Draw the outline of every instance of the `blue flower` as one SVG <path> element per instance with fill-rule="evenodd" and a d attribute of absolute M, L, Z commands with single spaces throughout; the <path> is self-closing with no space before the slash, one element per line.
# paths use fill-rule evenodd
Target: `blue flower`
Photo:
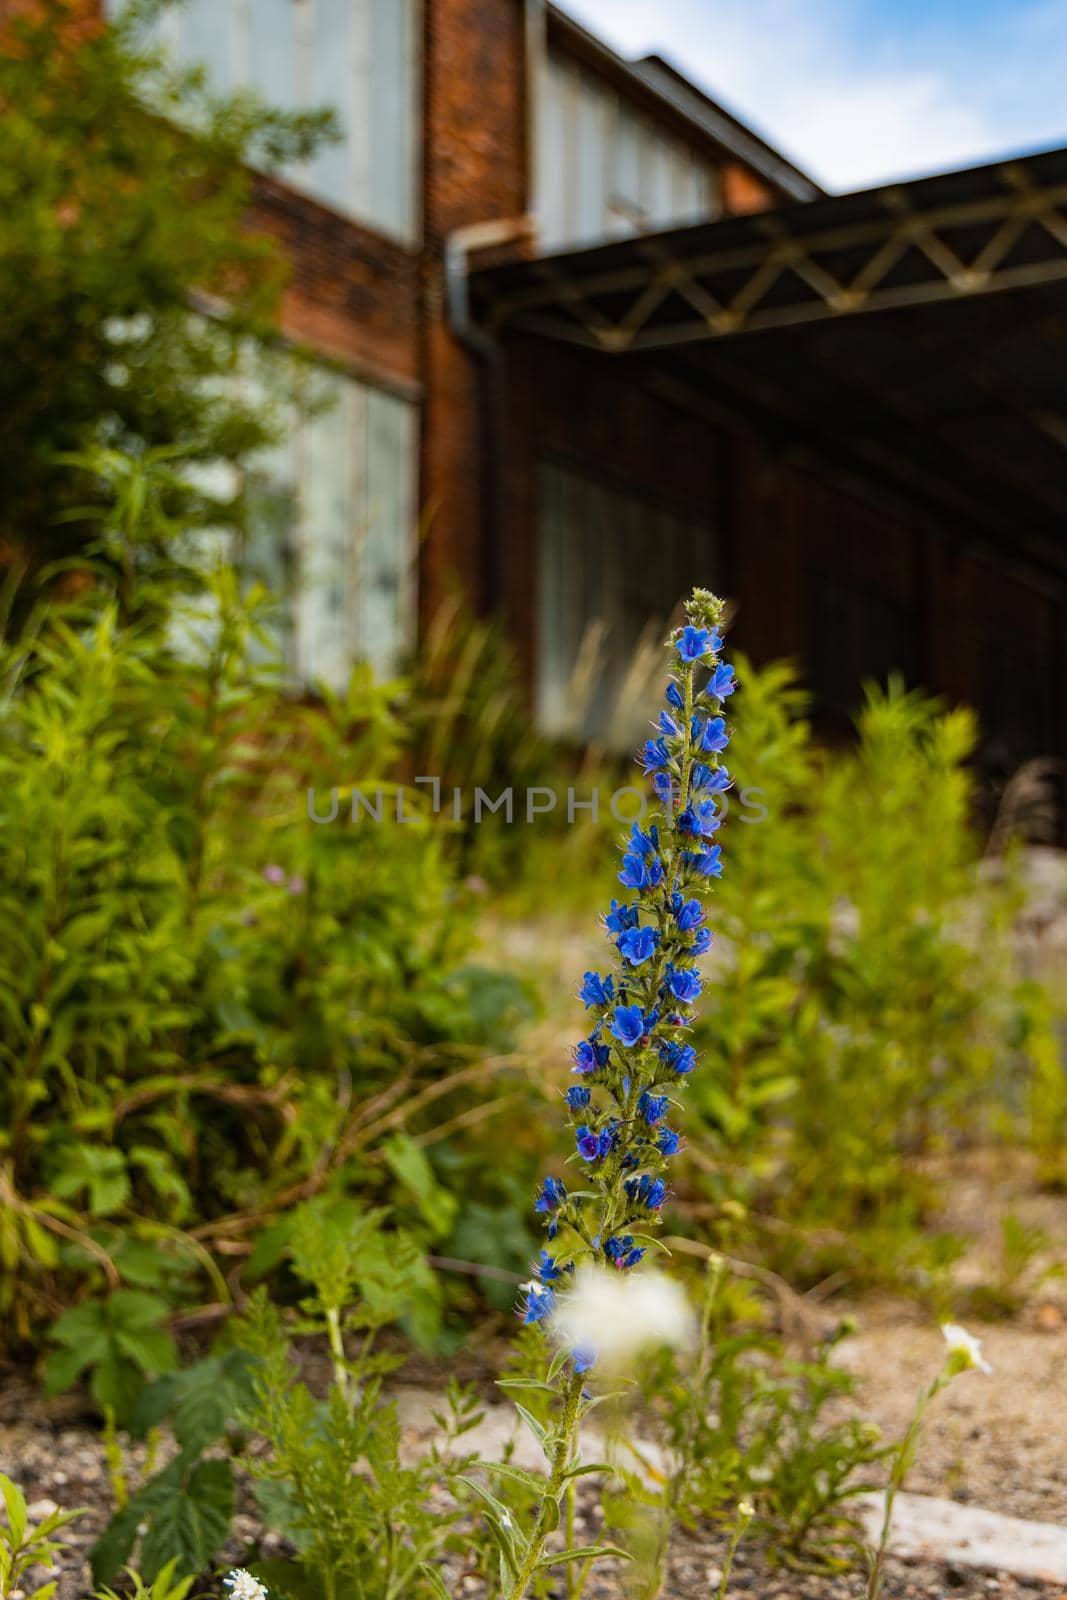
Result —
<path fill-rule="evenodd" d="M 574 1048 L 575 1071 L 585 1074 L 595 1072 L 607 1065 L 610 1058 L 610 1047 L 599 1043 L 596 1039 L 592 1038 L 580 1041 Z"/>
<path fill-rule="evenodd" d="M 639 753 L 638 758 L 641 763 L 646 774 L 669 766 L 671 762 L 671 756 L 663 738 L 647 741 Z"/>
<path fill-rule="evenodd" d="M 568 1263 L 565 1267 L 560 1267 L 554 1258 L 543 1248 L 540 1253 L 539 1261 L 534 1267 L 543 1284 L 547 1284 L 559 1281 L 565 1273 L 574 1271 L 574 1263 Z"/>
<path fill-rule="evenodd" d="M 685 706 L 684 696 L 682 692 L 673 680 L 668 683 L 665 693 L 665 696 L 668 701 L 676 710 L 684 712 Z"/>
<path fill-rule="evenodd" d="M 564 1184 L 548 1175 L 543 1181 L 534 1206 L 535 1212 L 542 1214 L 549 1214 L 558 1210 L 565 1202 L 567 1198 L 567 1192 Z"/>
<path fill-rule="evenodd" d="M 614 999 L 614 986 L 613 979 L 610 975 L 604 980 L 596 972 L 585 972 L 584 982 L 579 994 L 587 1009 L 594 1006 L 605 1006 Z"/>
<path fill-rule="evenodd" d="M 652 1025 L 639 1005 L 616 1007 L 613 1020 L 609 1025 L 609 1029 L 620 1042 L 630 1048 L 638 1044 Z"/>
<path fill-rule="evenodd" d="M 637 1112 L 650 1127 L 663 1120 L 668 1115 L 670 1103 L 666 1096 L 656 1096 L 644 1090 L 637 1100 Z"/>
<path fill-rule="evenodd" d="M 608 1123 L 598 1131 L 584 1125 L 576 1129 L 576 1143 L 579 1154 L 587 1161 L 592 1162 L 602 1160 L 614 1147 L 617 1140 L 618 1121 L 613 1121 Z"/>
<path fill-rule="evenodd" d="M 630 1269 L 640 1261 L 646 1252 L 644 1247 L 635 1246 L 633 1235 L 613 1236 L 605 1240 L 604 1249 L 605 1256 L 617 1269 L 624 1270 Z"/>
<path fill-rule="evenodd" d="M 722 700 L 728 697 L 734 692 L 736 685 L 733 666 L 728 663 L 723 663 L 717 666 L 706 687 L 706 693 L 712 697 Z"/>
<path fill-rule="evenodd" d="M 639 966 L 652 957 L 659 941 L 658 931 L 648 927 L 629 929 L 622 935 L 618 942 L 619 951 L 632 966 Z"/>
<path fill-rule="evenodd" d="M 700 926 L 705 916 L 704 909 L 699 900 L 691 899 L 681 904 L 675 912 L 677 926 L 681 932 L 688 932 Z M 676 899 L 681 900 L 680 894 Z"/>
<path fill-rule="evenodd" d="M 699 733 L 699 718 L 694 718 L 693 738 L 699 740 L 700 749 L 706 753 L 718 753 L 727 747 L 729 740 L 725 730 L 725 720 L 721 717 L 710 718 Z"/>
<path fill-rule="evenodd" d="M 701 763 L 696 763 L 691 774 L 691 787 L 694 791 L 723 792 L 731 786 L 732 781 L 728 770 L 722 766 L 712 769 Z"/>
<path fill-rule="evenodd" d="M 718 845 L 713 845 L 706 851 L 687 857 L 688 863 L 693 871 L 702 876 L 718 878 L 722 876 L 722 868 L 720 858 L 722 848 Z"/>
<path fill-rule="evenodd" d="M 680 1001 L 684 1003 L 692 1002 L 698 998 L 702 989 L 702 981 L 698 972 L 691 968 L 677 968 L 670 966 L 667 972 L 667 984 L 672 994 Z"/>
<path fill-rule="evenodd" d="M 636 927 L 639 923 L 640 907 L 636 904 L 622 904 L 613 899 L 609 913 L 605 917 L 606 927 L 613 933 L 620 934 L 628 929 Z"/>
<path fill-rule="evenodd" d="M 692 953 L 698 956 L 704 954 L 711 948 L 713 937 L 711 930 L 707 928 L 702 928 L 698 932 L 692 947 Z"/>
<path fill-rule="evenodd" d="M 540 1288 L 532 1283 L 527 1290 L 527 1297 L 522 1320 L 525 1325 L 535 1324 L 546 1320 L 553 1312 L 555 1305 L 555 1293 L 550 1287 Z"/>
<path fill-rule="evenodd" d="M 686 625 L 677 641 L 677 651 L 683 661 L 695 661 L 708 654 L 713 648 L 713 635 L 709 630 Z"/>
<path fill-rule="evenodd" d="M 657 772 L 653 777 L 653 785 L 660 799 L 669 804 L 673 794 L 674 780 L 668 772 Z"/>
<path fill-rule="evenodd" d="M 696 1061 L 696 1054 L 693 1046 L 672 1041 L 663 1041 L 660 1046 L 661 1057 L 671 1070 L 680 1075 L 686 1075 L 694 1069 Z"/>
<path fill-rule="evenodd" d="M 570 1110 L 575 1111 L 583 1109 L 591 1103 L 591 1092 L 587 1086 L 571 1086 L 566 1093 L 566 1100 Z"/>
<path fill-rule="evenodd" d="M 572 1352 L 572 1356 L 576 1373 L 581 1374 L 587 1371 L 596 1363 L 597 1357 L 595 1351 L 582 1347 L 576 1347 Z"/>
<path fill-rule="evenodd" d="M 599 1148 L 599 1141 L 596 1132 L 586 1125 L 581 1125 L 576 1131 L 576 1145 L 579 1153 L 586 1161 L 593 1161 L 597 1159 Z"/>
<path fill-rule="evenodd" d="M 648 870 L 642 857 L 634 854 L 626 854 L 623 859 L 623 865 L 617 876 L 620 882 L 626 887 L 640 890 L 648 886 Z"/>
<path fill-rule="evenodd" d="M 624 1187 L 626 1194 L 632 1205 L 644 1207 L 650 1210 L 658 1210 L 662 1205 L 666 1197 L 666 1186 L 662 1179 L 658 1178 L 653 1179 L 647 1172 L 636 1178 L 626 1180 Z"/>
<path fill-rule="evenodd" d="M 706 799 L 697 803 L 695 810 L 699 833 L 705 837 L 710 837 L 721 827 L 724 813 L 720 813 L 713 799 Z"/>
<path fill-rule="evenodd" d="M 644 857 L 629 853 L 624 856 L 622 868 L 618 874 L 619 881 L 626 887 L 640 890 L 656 887 L 663 879 L 663 868 L 661 860 L 656 856 L 646 863 Z"/>
<path fill-rule="evenodd" d="M 661 711 L 658 720 L 658 726 L 661 733 L 669 737 L 679 737 L 681 729 L 672 716 L 667 711 Z"/>
<path fill-rule="evenodd" d="M 631 831 L 629 853 L 653 856 L 658 848 L 658 834 L 653 827 L 648 834 L 643 833 L 636 822 Z"/>
<path fill-rule="evenodd" d="M 673 1156 L 679 1150 L 681 1143 L 679 1135 L 671 1129 L 663 1128 L 657 1136 L 657 1144 L 660 1151 L 665 1157 Z"/>

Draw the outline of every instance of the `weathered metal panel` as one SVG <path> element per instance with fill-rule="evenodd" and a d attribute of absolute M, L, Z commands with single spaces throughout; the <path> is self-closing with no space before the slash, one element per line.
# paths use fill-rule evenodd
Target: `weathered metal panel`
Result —
<path fill-rule="evenodd" d="M 366 448 L 365 507 L 359 580 L 360 600 L 360 652 L 384 674 L 397 671 L 403 650 L 412 642 L 414 611 L 413 579 L 417 536 L 414 485 L 416 414 L 412 406 L 380 391 L 366 390 Z"/>
<path fill-rule="evenodd" d="M 590 244 L 625 233 L 664 227 L 713 214 L 717 192 L 714 164 L 616 93 L 605 81 L 561 54 L 550 53 L 541 76 L 540 160 L 538 164 L 538 211 L 542 245 L 547 249 Z"/>

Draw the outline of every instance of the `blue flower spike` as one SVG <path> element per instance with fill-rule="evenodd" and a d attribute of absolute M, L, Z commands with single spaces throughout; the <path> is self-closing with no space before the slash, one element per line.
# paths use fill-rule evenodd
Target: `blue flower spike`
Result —
<path fill-rule="evenodd" d="M 544 1178 L 534 1208 L 544 1218 L 549 1240 L 559 1237 L 558 1254 L 544 1250 L 518 1311 L 525 1322 L 550 1327 L 561 1340 L 566 1304 L 587 1265 L 626 1274 L 643 1268 L 651 1231 L 669 1197 L 667 1170 L 685 1143 L 671 1123 L 697 1058 L 686 1036 L 704 984 L 696 963 L 712 942 L 705 900 L 724 869 L 718 837 L 727 812 L 723 796 L 733 782 L 721 758 L 730 741 L 724 708 L 737 689 L 733 666 L 721 659 L 723 603 L 707 591 L 695 590 L 685 607 L 685 621 L 670 634 L 666 704 L 636 757 L 651 785 L 650 807 L 626 832 L 617 879 L 623 890 L 601 920 L 611 956 L 610 971 L 586 971 L 579 994 L 590 1021 L 572 1056 L 576 1081 L 565 1091 L 570 1147 L 566 1163 L 579 1174 L 572 1194 L 558 1177 Z M 583 1376 L 596 1364 L 597 1353 L 579 1333 L 567 1334 L 568 1360 L 559 1377 L 559 1399 L 576 1419 L 581 1410 Z"/>

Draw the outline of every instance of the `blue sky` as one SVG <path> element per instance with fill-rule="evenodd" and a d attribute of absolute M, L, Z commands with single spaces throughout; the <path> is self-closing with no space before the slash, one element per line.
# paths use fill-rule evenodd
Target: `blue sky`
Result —
<path fill-rule="evenodd" d="M 840 190 L 992 159 L 999 155 L 1067 143 L 1067 0 L 561 0 L 563 7 L 625 55 L 663 54 L 833 190 Z"/>

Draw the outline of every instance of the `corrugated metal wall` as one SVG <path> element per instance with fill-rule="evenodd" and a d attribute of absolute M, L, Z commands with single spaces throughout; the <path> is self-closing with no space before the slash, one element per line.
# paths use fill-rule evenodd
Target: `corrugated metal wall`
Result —
<path fill-rule="evenodd" d="M 383 676 L 394 673 L 414 639 L 415 605 L 417 407 L 341 374 L 323 371 L 309 375 L 307 401 L 282 401 L 278 410 L 280 440 L 256 463 L 257 499 L 262 509 L 253 526 L 247 566 L 283 598 L 282 643 L 296 675 L 305 682 L 320 679 L 336 687 L 344 684 L 355 659 L 367 659 Z"/>
<path fill-rule="evenodd" d="M 568 56 L 550 51 L 541 74 L 537 208 L 542 248 L 558 249 L 714 217 L 721 211 L 717 170 L 715 165 L 618 95 L 608 83 Z"/>
<path fill-rule="evenodd" d="M 716 577 L 715 536 L 711 529 L 572 469 L 546 462 L 541 465 L 538 491 L 539 549 L 537 671 L 537 706 L 540 725 L 552 735 L 597 738 L 619 749 L 648 735 L 648 721 L 662 693 L 662 634 L 672 611 L 694 584 L 712 585 Z M 655 686 L 649 693 L 649 671 Z"/>

